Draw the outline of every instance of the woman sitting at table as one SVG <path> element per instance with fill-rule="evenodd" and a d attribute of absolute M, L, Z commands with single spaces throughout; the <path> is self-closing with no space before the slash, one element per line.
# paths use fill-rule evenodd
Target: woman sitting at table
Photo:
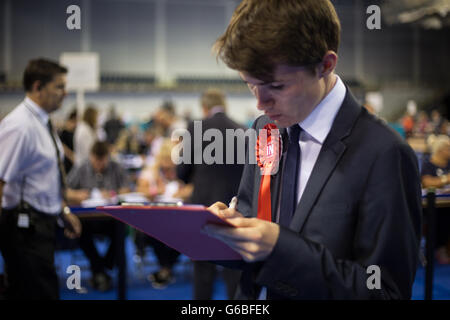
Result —
<path fill-rule="evenodd" d="M 171 152 L 174 144 L 171 140 L 167 138 L 162 143 L 161 147 L 153 165 L 149 165 L 143 170 L 138 178 L 136 191 L 142 193 L 152 201 L 168 201 L 185 200 L 189 198 L 192 191 L 192 185 L 186 185 L 176 177 L 175 165 L 171 158 Z M 172 273 L 172 269 L 177 260 L 179 253 L 159 241 L 140 232 L 136 232 L 136 237 L 135 241 L 139 254 L 143 255 L 145 245 L 151 245 L 158 260 L 160 267 L 159 271 L 152 274 L 149 277 L 153 287 L 159 289 L 164 288 L 174 280 Z"/>
<path fill-rule="evenodd" d="M 428 188 L 432 187 L 446 190 L 450 184 L 450 138 L 445 135 L 439 135 L 430 141 L 431 155 L 429 159 L 425 159 L 422 165 L 422 169 L 421 173 L 422 179 L 422 184 L 423 188 Z M 438 209 L 437 210 L 437 241 L 438 249 L 436 255 L 437 260 L 442 264 L 450 264 L 450 215 L 449 208 Z"/>

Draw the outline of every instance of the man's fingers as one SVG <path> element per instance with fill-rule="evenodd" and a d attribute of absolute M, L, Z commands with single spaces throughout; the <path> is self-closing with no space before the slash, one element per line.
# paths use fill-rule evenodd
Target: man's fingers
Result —
<path fill-rule="evenodd" d="M 263 260 L 271 253 L 279 235 L 279 226 L 273 223 L 255 218 L 246 218 L 238 217 L 236 218 L 227 219 L 227 221 L 234 225 L 234 227 L 228 227 L 220 225 L 208 224 L 204 226 L 204 232 L 208 235 L 221 241 L 240 254 L 246 262 Z"/>
<path fill-rule="evenodd" d="M 215 203 L 207 208 L 210 211 L 220 216 L 220 210 L 223 210 L 228 208 L 228 206 L 222 202 L 215 202 Z"/>
<path fill-rule="evenodd" d="M 64 230 L 64 234 L 67 238 L 71 239 L 75 239 L 77 237 L 75 233 L 72 232 L 67 229 Z"/>
<path fill-rule="evenodd" d="M 215 237 L 219 236 L 225 239 L 242 240 L 258 240 L 260 233 L 256 228 L 250 228 L 255 226 L 253 221 L 245 221 L 248 220 L 255 220 L 252 218 L 238 218 L 234 218 L 226 220 L 235 226 L 237 228 L 230 227 L 226 227 L 210 224 L 205 225 L 204 229 L 207 234 L 211 236 Z"/>
<path fill-rule="evenodd" d="M 82 228 L 81 223 L 77 217 L 73 215 L 69 215 L 65 217 L 66 221 L 65 235 L 69 238 L 72 239 L 79 237 L 81 234 Z"/>
<path fill-rule="evenodd" d="M 240 213 L 236 211 L 239 215 L 231 218 L 227 219 L 227 222 L 231 223 L 234 226 L 238 228 L 244 228 L 255 227 L 262 221 L 256 218 L 247 218 L 243 217 Z"/>
<path fill-rule="evenodd" d="M 243 215 L 235 209 L 226 209 L 224 210 L 220 210 L 217 215 L 223 219 L 232 219 L 240 217 L 243 218 Z"/>
<path fill-rule="evenodd" d="M 236 252 L 241 255 L 244 261 L 251 262 L 256 261 L 260 247 L 259 245 L 252 241 L 244 240 L 240 240 L 223 237 L 220 235 L 212 236 L 223 242 Z"/>

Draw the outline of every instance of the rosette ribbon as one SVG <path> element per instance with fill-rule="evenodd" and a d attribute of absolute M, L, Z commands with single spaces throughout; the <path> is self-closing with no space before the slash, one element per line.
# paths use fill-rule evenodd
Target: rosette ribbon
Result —
<path fill-rule="evenodd" d="M 260 129 L 256 144 L 256 159 L 262 176 L 261 178 L 260 187 L 258 195 L 258 205 L 257 218 L 268 221 L 271 221 L 271 195 L 270 186 L 271 176 L 278 172 L 279 162 L 281 158 L 282 146 L 282 141 L 278 127 L 274 124 L 271 123 L 264 126 L 263 129 Z"/>

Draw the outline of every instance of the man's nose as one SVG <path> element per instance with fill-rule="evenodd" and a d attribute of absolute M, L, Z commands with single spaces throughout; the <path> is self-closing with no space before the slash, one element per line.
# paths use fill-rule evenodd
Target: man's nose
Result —
<path fill-rule="evenodd" d="M 272 97 L 271 97 L 269 92 L 265 89 L 260 87 L 256 87 L 254 91 L 255 96 L 257 100 L 257 106 L 258 110 L 264 111 L 265 110 L 272 105 Z"/>

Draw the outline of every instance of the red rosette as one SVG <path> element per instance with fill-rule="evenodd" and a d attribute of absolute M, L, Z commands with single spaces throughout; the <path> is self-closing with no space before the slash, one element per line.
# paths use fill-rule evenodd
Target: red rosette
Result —
<path fill-rule="evenodd" d="M 255 147 L 257 164 L 261 169 L 261 175 L 272 175 L 277 173 L 279 166 L 279 162 L 281 157 L 282 147 L 282 141 L 280 133 L 278 127 L 272 123 L 267 124 L 260 130 Z"/>

